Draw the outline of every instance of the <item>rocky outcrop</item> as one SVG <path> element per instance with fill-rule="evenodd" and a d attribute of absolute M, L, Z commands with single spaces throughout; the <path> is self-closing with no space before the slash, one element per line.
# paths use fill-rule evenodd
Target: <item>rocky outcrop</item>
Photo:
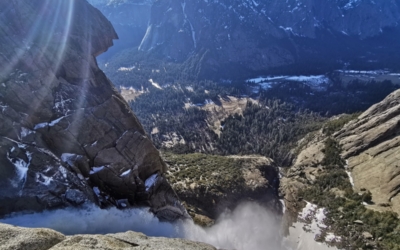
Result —
<path fill-rule="evenodd" d="M 155 0 L 89 0 L 88 2 L 101 11 L 112 23 L 120 38 L 105 56 L 106 57 L 125 49 L 139 46 L 146 32 L 148 23 L 150 19 L 150 15 L 151 7 L 154 1 Z"/>
<path fill-rule="evenodd" d="M 280 184 L 280 188 L 281 196 L 284 197 L 286 208 L 288 212 L 287 216 L 289 220 L 294 218 L 289 218 L 292 212 L 296 220 L 297 218 L 297 213 L 302 205 L 299 193 L 310 185 L 312 185 L 316 179 L 323 171 L 321 164 L 325 156 L 323 152 L 325 147 L 324 142 L 326 137 L 321 130 L 307 136 L 299 142 L 299 153 L 294 163 L 281 179 Z"/>
<path fill-rule="evenodd" d="M 369 190 L 372 194 L 372 200 L 375 204 L 370 207 L 379 210 L 391 210 L 400 213 L 400 128 L 400 90 L 394 92 L 381 102 L 373 106 L 356 119 L 347 124 L 343 129 L 334 135 L 341 143 L 343 150 L 342 156 L 348 160 L 348 167 L 351 172 L 354 182 L 354 187 L 357 192 L 363 189 Z"/>
<path fill-rule="evenodd" d="M 163 210 L 159 217 L 167 220 L 184 217 L 186 213 L 175 194 L 163 176 L 166 166 L 155 147 L 146 135 L 141 125 L 126 103 L 97 65 L 95 57 L 108 49 L 113 43 L 117 36 L 110 22 L 97 10 L 83 0 L 66 1 L 14 0 L 0 3 L 0 41 L 2 45 L 0 51 L 0 134 L 0 216 L 13 212 L 26 210 L 37 211 L 71 205 L 76 206 L 89 202 L 104 206 L 116 206 L 121 208 L 137 205 L 146 205 L 157 211 Z M 149 182 L 151 176 L 155 177 Z"/>
<path fill-rule="evenodd" d="M 42 250 L 49 249 L 67 238 L 63 235 L 62 234 L 50 229 L 31 229 L 13 226 L 5 224 L 0 223 L 0 249 L 9 249 L 20 250 L 25 249 L 38 250 Z"/>
<path fill-rule="evenodd" d="M 355 119 L 349 122 L 339 131 L 333 134 L 332 138 L 339 142 L 342 149 L 342 158 L 347 161 L 346 170 L 351 177 L 351 181 L 355 192 L 360 193 L 370 191 L 372 195 L 372 203 L 367 205 L 368 208 L 380 211 L 392 211 L 400 213 L 400 176 L 400 89 L 391 94 L 382 101 L 374 105 Z M 317 176 L 326 172 L 321 166 L 324 156 L 324 142 L 327 137 L 320 131 L 309 138 L 304 139 L 304 141 L 308 140 L 300 152 L 294 165 L 288 170 L 286 175 L 281 181 L 281 190 L 286 200 L 287 206 L 291 211 L 296 211 L 298 203 L 301 198 L 298 194 L 300 190 L 304 189 L 313 184 Z M 339 197 L 343 197 L 343 191 L 337 190 L 329 190 Z"/>
<path fill-rule="evenodd" d="M 105 250 L 128 249 L 174 249 L 203 250 L 214 250 L 215 248 L 207 244 L 181 239 L 166 238 L 148 237 L 144 234 L 131 231 L 122 233 L 103 235 L 83 235 L 65 236 L 55 231 L 48 229 L 31 229 L 11 226 L 6 224 L 0 224 L 0 249 L 3 250 L 9 249 L 20 250 L 30 249 L 28 250 L 67 250 L 74 249 L 78 250 L 93 249 Z"/>

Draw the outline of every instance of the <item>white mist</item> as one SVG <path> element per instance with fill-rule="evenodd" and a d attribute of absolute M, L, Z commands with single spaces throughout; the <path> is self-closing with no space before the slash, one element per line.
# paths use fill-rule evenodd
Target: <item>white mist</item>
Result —
<path fill-rule="evenodd" d="M 67 235 L 80 234 L 102 234 L 122 232 L 130 230 L 144 233 L 149 236 L 157 236 L 183 238 L 208 243 L 218 248 L 227 249 L 246 250 L 250 249 L 255 250 L 279 250 L 281 241 L 279 232 L 280 226 L 275 216 L 271 215 L 266 209 L 254 203 L 240 204 L 233 212 L 227 212 L 221 215 L 214 226 L 206 229 L 196 225 L 190 221 L 182 222 L 173 224 L 169 223 L 161 222 L 146 209 L 141 209 L 119 210 L 115 208 L 107 209 L 101 209 L 93 205 L 88 206 L 84 209 L 68 208 L 60 210 L 46 211 L 41 213 L 25 214 L 15 214 L 11 217 L 0 220 L 0 222 L 25 227 L 43 227 L 53 229 Z"/>

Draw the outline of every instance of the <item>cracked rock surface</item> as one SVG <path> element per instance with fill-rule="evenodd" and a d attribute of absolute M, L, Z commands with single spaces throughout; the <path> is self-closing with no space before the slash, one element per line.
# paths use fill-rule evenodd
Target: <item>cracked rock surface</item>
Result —
<path fill-rule="evenodd" d="M 33 250 L 84 250 L 88 249 L 109 250 L 133 250 L 146 249 L 150 250 L 167 249 L 207 250 L 215 250 L 215 248 L 205 243 L 194 242 L 182 239 L 165 238 L 159 237 L 148 237 L 141 233 L 130 231 L 123 233 L 100 235 L 82 235 L 66 236 L 53 230 L 47 229 L 31 229 L 12 226 L 0 223 L 0 250 L 7 249 L 22 250 L 26 249 Z"/>
<path fill-rule="evenodd" d="M 68 206 L 78 206 L 88 202 L 104 207 L 110 206 L 125 207 L 140 205 L 150 206 L 155 212 L 171 206 L 175 208 L 163 214 L 162 218 L 168 220 L 185 217 L 187 213 L 178 200 L 177 196 L 163 176 L 166 166 L 136 117 L 105 75 L 97 66 L 96 56 L 106 51 L 118 37 L 109 21 L 96 9 L 83 0 L 67 1 L 13 0 L 0 2 L 0 188 L 0 216 L 19 211 L 38 211 Z M 155 180 L 146 188 L 146 179 L 156 174 Z"/>

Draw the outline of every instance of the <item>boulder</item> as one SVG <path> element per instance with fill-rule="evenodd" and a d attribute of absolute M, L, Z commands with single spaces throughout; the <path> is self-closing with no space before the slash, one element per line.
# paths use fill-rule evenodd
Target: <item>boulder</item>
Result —
<path fill-rule="evenodd" d="M 363 232 L 362 235 L 364 239 L 371 240 L 373 239 L 373 235 L 371 233 L 367 232 Z"/>
<path fill-rule="evenodd" d="M 31 229 L 13 226 L 5 224 L 0 223 L 0 249 L 3 250 L 42 250 L 47 250 L 66 239 L 64 235 L 53 230 L 47 229 Z"/>

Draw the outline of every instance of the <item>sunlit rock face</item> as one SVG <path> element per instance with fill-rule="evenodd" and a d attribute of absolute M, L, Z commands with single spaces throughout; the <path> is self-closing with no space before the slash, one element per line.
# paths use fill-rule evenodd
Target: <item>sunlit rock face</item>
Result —
<path fill-rule="evenodd" d="M 216 73 L 221 69 L 234 66 L 235 70 L 262 71 L 268 69 L 307 63 L 314 63 L 307 69 L 317 68 L 325 64 L 333 64 L 340 60 L 344 61 L 356 58 L 367 57 L 365 61 L 381 60 L 383 55 L 391 55 L 393 52 L 385 51 L 386 47 L 395 46 L 378 39 L 384 34 L 390 34 L 390 37 L 399 37 L 398 25 L 400 16 L 400 8 L 399 1 L 342 0 L 338 1 L 326 0 L 229 0 L 209 1 L 199 0 L 188 1 L 182 0 L 161 0 L 155 2 L 152 7 L 150 20 L 147 31 L 139 48 L 143 51 L 155 51 L 163 54 L 165 58 L 182 62 L 194 54 L 201 54 L 203 69 L 209 73 Z"/>
<path fill-rule="evenodd" d="M 347 159 L 348 169 L 351 174 L 353 180 L 354 188 L 357 192 L 367 189 L 372 193 L 372 200 L 374 204 L 371 208 L 380 211 L 393 211 L 400 214 L 400 172 L 399 168 L 400 164 L 400 89 L 391 94 L 381 102 L 374 105 L 362 114 L 355 120 L 348 123 L 345 127 L 335 134 L 343 149 L 342 156 Z"/>
<path fill-rule="evenodd" d="M 18 0 L 14 1 L 1 1 L 0 6 L 0 197 L 0 216 L 19 211 L 37 211 L 66 206 L 77 206 L 89 202 L 102 206 L 115 206 L 123 208 L 135 205 L 147 205 L 162 219 L 172 220 L 186 216 L 186 212 L 179 203 L 175 194 L 163 176 L 166 166 L 135 116 L 104 74 L 98 67 L 95 57 L 104 52 L 112 45 L 117 36 L 110 22 L 96 9 L 83 0 L 68 1 L 38 0 Z"/>

